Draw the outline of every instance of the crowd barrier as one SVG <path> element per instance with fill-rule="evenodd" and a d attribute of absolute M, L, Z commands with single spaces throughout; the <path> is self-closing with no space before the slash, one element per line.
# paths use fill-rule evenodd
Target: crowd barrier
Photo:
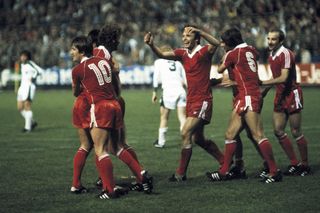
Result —
<path fill-rule="evenodd" d="M 133 66 L 128 66 L 122 67 L 120 73 L 120 77 L 122 85 L 127 86 L 145 86 L 152 85 L 153 71 L 153 66 L 131 65 Z M 71 86 L 72 81 L 71 76 L 71 69 L 63 69 L 56 67 L 45 69 L 43 74 L 38 77 L 36 82 L 38 86 L 50 87 Z M 296 68 L 297 74 L 297 81 L 303 85 L 318 86 L 320 85 L 320 63 L 316 64 L 297 64 Z M 20 76 L 12 71 L 6 69 L 1 72 L 1 86 L 4 88 L 8 86 L 12 85 L 19 80 Z M 259 78 L 262 80 L 266 80 L 272 77 L 271 72 L 269 66 L 264 64 L 259 64 L 258 70 Z M 217 65 L 212 65 L 211 73 L 211 77 L 219 78 L 223 75 L 217 73 Z"/>

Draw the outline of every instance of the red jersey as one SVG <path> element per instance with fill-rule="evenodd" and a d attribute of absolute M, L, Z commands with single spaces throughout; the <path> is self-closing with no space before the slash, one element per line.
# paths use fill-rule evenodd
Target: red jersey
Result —
<path fill-rule="evenodd" d="M 198 45 L 192 53 L 189 53 L 187 49 L 183 48 L 179 48 L 174 50 L 174 54 L 180 59 L 177 60 L 181 61 L 185 69 L 188 88 L 187 91 L 187 101 L 190 102 L 201 101 L 209 99 L 212 99 L 211 89 L 210 82 L 210 77 L 211 63 L 213 54 L 208 52 L 208 45 L 202 47 L 202 46 Z"/>
<path fill-rule="evenodd" d="M 100 46 L 94 48 L 93 51 L 93 56 L 94 56 L 106 59 L 109 63 L 112 59 L 112 55 L 110 53 L 104 46 L 100 45 Z"/>
<path fill-rule="evenodd" d="M 278 95 L 282 95 L 287 96 L 290 92 L 291 91 L 299 87 L 299 85 L 296 81 L 296 73 L 294 56 L 293 52 L 283 46 L 281 46 L 276 52 L 273 56 L 272 53 L 271 53 L 268 59 L 272 73 L 274 79 L 281 75 L 281 70 L 283 69 L 287 69 L 289 70 L 289 74 L 287 79 L 286 82 L 281 83 L 276 85 L 276 92 Z"/>
<path fill-rule="evenodd" d="M 73 84 L 74 83 L 79 80 L 83 87 L 84 91 L 88 92 L 90 104 L 95 103 L 101 100 L 110 99 L 115 99 L 115 93 L 114 89 L 112 85 L 112 76 L 110 64 L 104 59 L 96 57 L 92 57 L 90 58 L 86 58 L 82 60 L 80 64 L 73 68 L 72 73 Z"/>
<path fill-rule="evenodd" d="M 224 64 L 232 75 L 237 84 L 238 95 L 243 96 L 241 97 L 248 96 L 260 96 L 259 82 L 257 61 L 258 55 L 257 51 L 254 47 L 250 46 L 249 47 L 246 43 L 242 43 L 237 46 L 233 49 L 226 53 L 226 58 L 225 56 Z"/>
<path fill-rule="evenodd" d="M 115 91 L 118 97 L 119 95 L 120 97 L 121 85 L 121 84 L 119 76 L 119 70 L 115 71 L 113 62 L 111 53 L 103 46 L 101 45 L 99 46 L 94 48 L 93 51 L 93 56 L 94 56 L 106 59 L 109 63 L 111 66 L 113 78 L 113 83 Z"/>

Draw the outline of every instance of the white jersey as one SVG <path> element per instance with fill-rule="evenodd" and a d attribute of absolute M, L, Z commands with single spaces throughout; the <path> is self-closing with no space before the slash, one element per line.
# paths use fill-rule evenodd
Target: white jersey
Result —
<path fill-rule="evenodd" d="M 34 96 L 35 92 L 35 85 L 33 82 L 33 80 L 35 80 L 37 76 L 43 73 L 43 69 L 41 68 L 32 61 L 30 60 L 29 60 L 25 63 L 21 63 L 20 67 L 21 75 L 21 81 L 20 86 L 18 92 L 18 98 L 17 96 L 18 101 L 24 101 L 28 99 L 32 100 Z"/>
<path fill-rule="evenodd" d="M 181 63 L 177 61 L 162 59 L 157 59 L 154 63 L 153 88 L 157 88 L 160 83 L 161 83 L 163 91 L 163 100 L 165 108 L 173 109 L 177 106 L 185 106 L 186 94 L 186 78 L 184 69 Z"/>
<path fill-rule="evenodd" d="M 164 90 L 168 90 L 174 92 L 181 92 L 181 90 L 185 91 L 184 86 L 186 85 L 186 81 L 185 72 L 183 67 L 181 63 L 177 61 L 162 59 L 158 59 L 154 62 L 154 66 L 153 87 L 157 88 L 160 83 L 162 84 L 162 89 Z"/>

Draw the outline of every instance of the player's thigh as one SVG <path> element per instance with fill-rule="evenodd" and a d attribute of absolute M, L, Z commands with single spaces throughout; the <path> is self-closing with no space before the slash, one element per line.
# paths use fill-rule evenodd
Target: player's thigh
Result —
<path fill-rule="evenodd" d="M 190 142 L 191 143 L 191 137 L 194 132 L 199 130 L 203 124 L 202 120 L 198 118 L 190 117 L 187 118 L 182 130 L 182 134 L 183 140 L 190 140 L 188 143 Z"/>
<path fill-rule="evenodd" d="M 161 119 L 165 119 L 168 120 L 170 112 L 170 109 L 167 108 L 163 106 L 160 106 L 160 113 Z"/>
<path fill-rule="evenodd" d="M 299 137 L 301 134 L 301 112 L 297 112 L 297 113 L 290 114 L 289 117 L 289 122 L 291 130 L 292 133 L 294 137 Z"/>
<path fill-rule="evenodd" d="M 260 117 L 261 115 L 259 113 L 255 112 L 249 110 L 245 115 L 245 120 L 248 127 L 254 139 L 257 141 L 261 140 L 264 136 L 264 134 L 262 126 L 260 123 Z"/>
<path fill-rule="evenodd" d="M 280 131 L 284 131 L 285 128 L 287 123 L 287 115 L 283 112 L 273 112 L 273 125 L 275 132 Z"/>
<path fill-rule="evenodd" d="M 99 128 L 95 127 L 93 127 L 90 132 L 90 133 L 92 137 L 92 141 L 93 139 L 96 154 L 99 156 L 103 153 L 106 147 L 107 141 L 108 138 L 110 134 L 108 129 Z"/>
<path fill-rule="evenodd" d="M 238 133 L 241 128 L 242 124 L 241 117 L 236 111 L 236 109 L 234 109 L 231 114 L 229 120 L 228 126 L 225 135 L 226 139 L 227 139 L 231 140 L 235 138 L 235 137 Z"/>
<path fill-rule="evenodd" d="M 92 142 L 90 133 L 88 132 L 89 130 L 79 128 L 78 131 L 79 139 L 80 143 L 80 147 L 81 147 L 87 150 L 88 151 L 92 148 L 93 142 Z"/>

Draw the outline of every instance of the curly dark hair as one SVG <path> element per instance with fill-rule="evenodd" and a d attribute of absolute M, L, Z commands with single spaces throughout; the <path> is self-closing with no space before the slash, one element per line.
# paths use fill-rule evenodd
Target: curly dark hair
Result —
<path fill-rule="evenodd" d="M 98 41 L 99 44 L 104 46 L 111 52 L 118 49 L 119 41 L 121 34 L 121 29 L 118 25 L 112 24 L 107 24 L 101 29 L 99 34 Z"/>
<path fill-rule="evenodd" d="M 225 31 L 221 36 L 222 41 L 228 46 L 233 48 L 240 44 L 244 42 L 240 31 L 238 28 L 234 27 Z"/>
<path fill-rule="evenodd" d="M 89 43 L 93 45 L 94 44 L 97 46 L 99 46 L 98 38 L 99 36 L 100 30 L 98 29 L 95 29 L 91 30 L 88 34 L 87 39 Z"/>

